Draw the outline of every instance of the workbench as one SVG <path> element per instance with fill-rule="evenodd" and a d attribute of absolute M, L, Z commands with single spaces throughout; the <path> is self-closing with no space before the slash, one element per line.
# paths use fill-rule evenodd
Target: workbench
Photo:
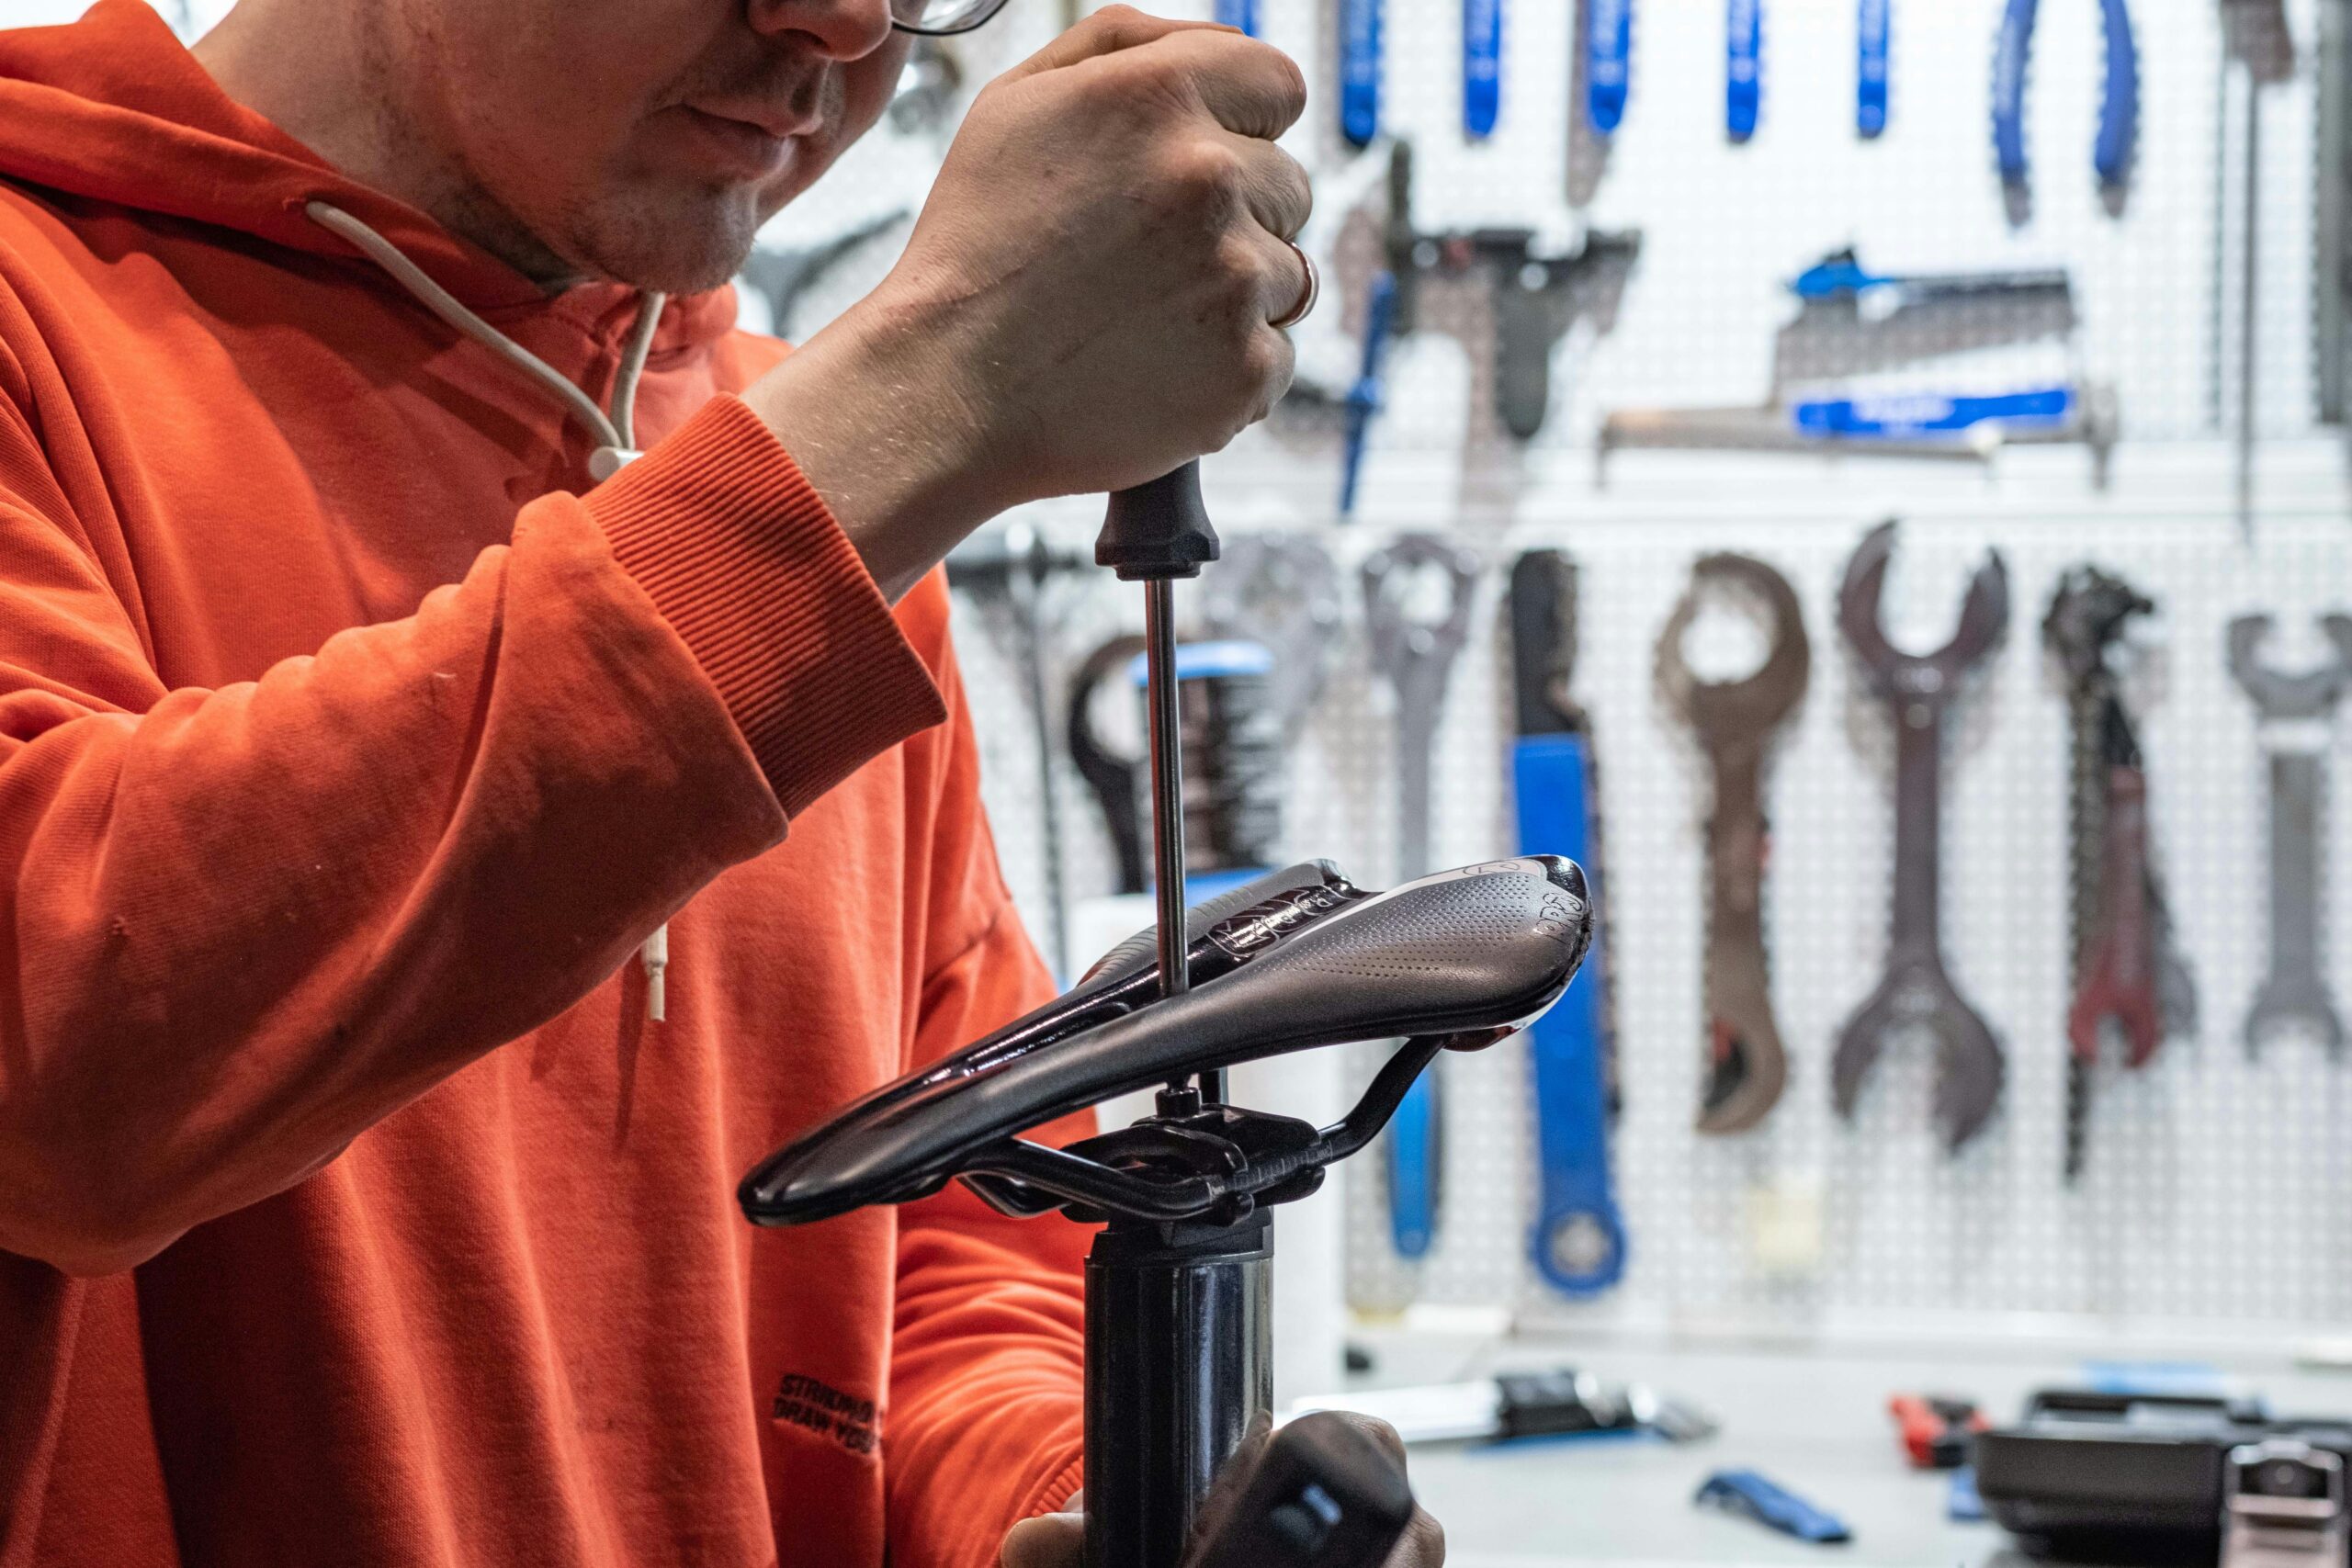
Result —
<path fill-rule="evenodd" d="M 2027 1561 L 1996 1524 L 1950 1522 L 1945 1512 L 1951 1472 L 1912 1470 L 1904 1459 L 1885 1404 L 1894 1393 L 1942 1393 L 1974 1399 L 1997 1425 L 2017 1413 L 2032 1389 L 2082 1382 L 2080 1359 L 1709 1348 L 1619 1349 L 1556 1340 L 1476 1339 L 1388 1331 L 1356 1336 L 1376 1359 L 1373 1372 L 1351 1381 L 1362 1387 L 1399 1386 L 1573 1366 L 1610 1382 L 1638 1382 L 1701 1407 L 1721 1423 L 1716 1437 L 1679 1446 L 1651 1437 L 1534 1438 L 1506 1444 L 1417 1444 L 1411 1455 L 1411 1478 L 1423 1503 L 1446 1527 L 1451 1568 L 1538 1568 L 1546 1564 L 1834 1564 L 1843 1568 L 2022 1568 Z M 1712 1471 L 1752 1467 L 1845 1520 L 1853 1535 L 1847 1545 L 1809 1546 L 1735 1515 L 1692 1506 L 1691 1496 Z M 2299 1371 L 2281 1355 L 2274 1362 L 2233 1363 L 2221 1371 L 2261 1394 L 2279 1412 L 2331 1414 L 2352 1410 L 2352 1376 Z"/>

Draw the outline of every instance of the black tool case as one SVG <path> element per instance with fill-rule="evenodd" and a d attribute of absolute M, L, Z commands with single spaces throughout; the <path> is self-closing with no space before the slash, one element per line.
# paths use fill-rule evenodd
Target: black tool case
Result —
<path fill-rule="evenodd" d="M 2224 1458 L 2238 1444 L 2290 1437 L 2352 1459 L 2352 1424 L 2341 1419 L 2278 1418 L 2251 1399 L 2044 1390 L 2032 1396 L 2019 1422 L 1977 1434 L 1973 1450 L 1977 1485 L 1988 1515 L 2033 1551 L 2086 1561 L 2212 1562 L 2220 1549 Z"/>

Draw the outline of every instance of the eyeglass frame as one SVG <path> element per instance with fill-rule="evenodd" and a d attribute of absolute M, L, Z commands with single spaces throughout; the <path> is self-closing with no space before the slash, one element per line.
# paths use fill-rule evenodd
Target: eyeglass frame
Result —
<path fill-rule="evenodd" d="M 969 19 L 952 26 L 937 28 L 901 21 L 894 16 L 892 21 L 893 29 L 918 37 L 952 37 L 973 31 L 991 20 L 1003 10 L 1009 0 L 994 0 L 994 4 L 988 6 Z"/>

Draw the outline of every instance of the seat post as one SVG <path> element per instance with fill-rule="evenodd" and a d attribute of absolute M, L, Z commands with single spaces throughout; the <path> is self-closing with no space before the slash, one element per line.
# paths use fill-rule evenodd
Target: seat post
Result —
<path fill-rule="evenodd" d="M 1270 1421 L 1272 1407 L 1271 1307 L 1272 1212 L 1261 1209 L 1231 1225 L 1113 1217 L 1092 1246 L 1086 1266 L 1085 1412 L 1086 1568 L 1176 1568 L 1216 1474 L 1252 1428 Z"/>

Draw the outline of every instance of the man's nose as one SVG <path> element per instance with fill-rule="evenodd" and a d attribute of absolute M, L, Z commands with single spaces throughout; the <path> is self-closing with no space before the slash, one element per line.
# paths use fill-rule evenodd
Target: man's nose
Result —
<path fill-rule="evenodd" d="M 752 28 L 765 36 L 797 31 L 816 40 L 826 56 L 844 61 L 860 59 L 880 48 L 891 32 L 890 0 L 748 0 L 747 13 Z"/>

